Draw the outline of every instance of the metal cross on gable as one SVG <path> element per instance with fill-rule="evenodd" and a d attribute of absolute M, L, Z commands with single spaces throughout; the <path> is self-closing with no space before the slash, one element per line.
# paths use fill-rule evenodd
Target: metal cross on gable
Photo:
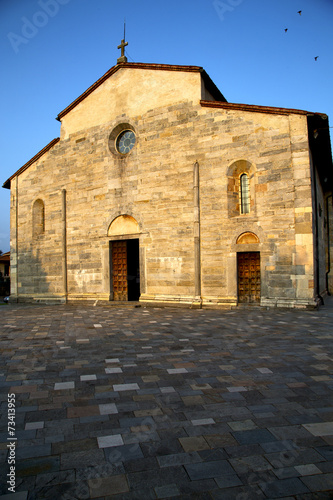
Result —
<path fill-rule="evenodd" d="M 127 57 L 125 55 L 125 46 L 129 45 L 128 44 L 128 42 L 125 42 L 125 39 L 122 39 L 120 45 L 118 45 L 118 49 L 121 49 L 121 58 L 120 56 L 117 60 L 117 63 L 127 62 Z"/>

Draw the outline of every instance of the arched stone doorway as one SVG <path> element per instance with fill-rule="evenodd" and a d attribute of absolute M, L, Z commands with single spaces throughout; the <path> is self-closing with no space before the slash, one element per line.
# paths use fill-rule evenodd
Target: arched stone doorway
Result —
<path fill-rule="evenodd" d="M 260 303 L 261 293 L 260 253 L 258 250 L 260 241 L 256 234 L 250 232 L 245 232 L 238 237 L 236 242 L 237 246 L 237 267 L 238 289 L 238 303 Z"/>
<path fill-rule="evenodd" d="M 140 230 L 139 225 L 133 217 L 127 214 L 116 217 L 111 223 L 108 230 L 108 235 L 110 238 L 110 300 L 119 301 L 135 301 L 139 300 L 140 294 L 140 273 L 139 250 L 139 238 Z"/>

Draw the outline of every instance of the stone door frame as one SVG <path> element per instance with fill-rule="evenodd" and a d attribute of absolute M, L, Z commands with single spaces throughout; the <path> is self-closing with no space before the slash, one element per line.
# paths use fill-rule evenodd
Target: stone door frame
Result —
<path fill-rule="evenodd" d="M 237 295 L 238 303 L 255 304 L 260 304 L 261 294 L 261 284 L 260 255 L 260 251 L 248 251 L 244 252 L 237 252 Z M 247 258 L 249 268 L 245 271 L 247 276 L 241 275 L 244 271 L 243 267 Z"/>
<path fill-rule="evenodd" d="M 110 301 L 128 301 L 139 300 L 140 294 L 140 284 L 141 273 L 139 270 L 138 276 L 131 268 L 131 264 L 129 264 L 129 251 L 135 252 L 135 260 L 137 263 L 137 268 L 140 269 L 140 238 L 133 236 L 114 238 L 109 241 L 109 251 L 110 273 Z M 122 294 L 115 295 L 114 286 L 114 266 L 115 262 L 113 249 L 116 243 L 121 244 L 116 246 L 125 248 L 126 262 L 123 267 L 123 271 L 126 275 L 126 286 L 123 290 Z M 133 249 L 133 245 L 128 243 L 137 241 L 137 249 Z M 134 295 L 138 295 L 137 297 L 133 298 Z M 131 275 L 129 275 L 129 271 L 131 271 Z M 138 279 L 139 283 L 136 283 Z"/>

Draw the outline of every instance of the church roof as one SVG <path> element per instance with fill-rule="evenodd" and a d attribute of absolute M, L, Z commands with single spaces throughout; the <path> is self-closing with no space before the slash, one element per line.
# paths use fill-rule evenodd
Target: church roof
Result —
<path fill-rule="evenodd" d="M 143 63 L 127 63 L 120 63 L 110 69 L 83 93 L 62 111 L 58 115 L 55 119 L 61 121 L 61 118 L 67 114 L 112 75 L 120 69 L 123 68 L 131 68 L 145 70 L 172 71 L 187 72 L 200 72 L 206 87 L 216 101 L 226 101 L 224 97 L 220 91 L 203 68 L 198 66 L 175 65 Z"/>
<path fill-rule="evenodd" d="M 236 110 L 252 112 L 256 112 L 274 114 L 280 114 L 284 115 L 295 114 L 306 115 L 317 114 L 323 117 L 328 117 L 320 113 L 309 113 L 308 111 L 296 109 L 288 108 L 283 108 L 267 106 L 253 105 L 237 103 L 219 102 L 213 101 L 209 101 L 201 100 L 200 102 L 201 106 L 206 107 L 221 108 L 231 110 Z"/>
<path fill-rule="evenodd" d="M 3 185 L 4 188 L 10 189 L 10 181 L 15 177 L 24 171 L 31 165 L 41 157 L 48 151 L 56 144 L 60 141 L 60 138 L 55 138 L 26 163 L 12 175 Z"/>
<path fill-rule="evenodd" d="M 7 252 L 0 255 L 0 262 L 3 263 L 9 263 L 10 261 L 10 252 Z"/>

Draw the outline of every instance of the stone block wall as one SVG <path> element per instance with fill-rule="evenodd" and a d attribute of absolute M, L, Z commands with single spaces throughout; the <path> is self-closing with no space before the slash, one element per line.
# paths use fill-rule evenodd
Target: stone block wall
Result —
<path fill-rule="evenodd" d="M 91 128 L 84 125 L 86 101 L 80 102 L 80 120 L 66 120 L 60 142 L 12 181 L 12 220 L 11 224 L 12 294 L 25 300 L 43 297 L 66 299 L 63 277 L 64 266 L 62 189 L 66 191 L 66 243 L 67 299 L 109 300 L 110 294 L 110 264 L 108 228 L 118 215 L 131 215 L 138 223 L 140 231 L 141 300 L 189 303 L 196 301 L 195 294 L 193 168 L 196 160 L 199 165 L 201 280 L 201 300 L 204 305 L 237 305 L 237 251 L 259 251 L 261 260 L 261 305 L 305 307 L 314 304 L 314 282 L 311 178 L 306 116 L 294 114 L 275 114 L 223 109 L 202 106 L 198 101 L 184 100 L 173 104 L 156 105 L 152 110 L 143 105 L 141 114 L 128 108 L 97 125 L 94 114 Z M 127 156 L 121 157 L 110 150 L 109 139 L 113 130 L 121 123 L 129 123 L 136 133 L 136 145 Z M 240 214 L 237 188 L 240 173 L 248 170 L 250 185 L 250 214 Z M 43 234 L 33 235 L 33 203 L 40 198 L 45 209 L 45 224 Z M 239 245 L 236 239 L 244 232 L 254 233 L 259 239 L 258 243 Z M 103 91 L 93 97 L 103 99 Z M 76 122 L 72 134 L 70 124 Z M 19 187 L 17 200 L 16 181 Z"/>

